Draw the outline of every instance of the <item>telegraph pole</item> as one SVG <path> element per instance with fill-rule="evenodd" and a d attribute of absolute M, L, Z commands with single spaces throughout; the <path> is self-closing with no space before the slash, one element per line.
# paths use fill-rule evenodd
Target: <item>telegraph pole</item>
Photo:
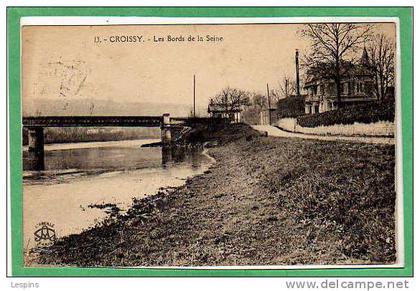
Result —
<path fill-rule="evenodd" d="M 300 88 L 299 71 L 299 51 L 300 50 L 296 49 L 295 56 L 296 72 L 296 92 L 297 96 L 300 96 Z"/>
<path fill-rule="evenodd" d="M 196 95 L 196 84 L 195 73 L 193 76 L 193 116 L 195 119 L 196 115 L 196 110 L 195 106 L 196 107 L 195 103 Z"/>

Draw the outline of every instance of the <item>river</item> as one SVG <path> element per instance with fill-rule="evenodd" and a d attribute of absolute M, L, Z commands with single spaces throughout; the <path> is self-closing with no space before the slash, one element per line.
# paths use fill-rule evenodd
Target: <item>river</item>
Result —
<path fill-rule="evenodd" d="M 23 194 L 24 246 L 25 252 L 37 245 L 34 234 L 46 222 L 55 232 L 57 238 L 81 232 L 104 220 L 109 215 L 106 210 L 91 206 L 97 205 L 114 204 L 124 212 L 132 205 L 133 198 L 140 198 L 157 193 L 160 188 L 182 186 L 187 178 L 202 174 L 214 161 L 200 150 L 188 151 L 163 150 L 159 147 L 141 147 L 141 145 L 155 142 L 159 140 L 130 140 L 124 141 L 53 144 L 45 145 L 45 171 L 39 172 L 28 171 L 26 166 L 28 161 L 27 148 L 23 152 L 24 163 Z"/>

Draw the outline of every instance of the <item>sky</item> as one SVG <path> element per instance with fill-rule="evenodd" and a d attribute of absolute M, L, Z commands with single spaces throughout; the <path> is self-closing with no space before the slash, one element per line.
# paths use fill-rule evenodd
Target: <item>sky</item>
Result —
<path fill-rule="evenodd" d="M 52 100 L 63 99 L 110 100 L 116 102 L 142 102 L 188 104 L 192 104 L 193 75 L 196 75 L 196 102 L 198 106 L 206 106 L 209 99 L 227 86 L 264 93 L 268 82 L 270 88 L 276 89 L 286 75 L 294 79 L 295 73 L 295 48 L 303 52 L 308 51 L 310 42 L 298 34 L 303 25 L 295 24 L 254 24 L 252 25 L 136 25 L 90 26 L 24 26 L 22 32 L 22 90 L 23 106 L 29 106 L 39 98 Z M 393 23 L 377 25 L 377 31 L 384 31 L 391 36 L 395 35 Z M 183 41 L 168 41 L 168 37 L 184 37 Z M 220 41 L 206 41 L 206 35 L 218 38 Z M 203 41 L 197 41 L 197 36 L 203 37 Z M 188 41 L 189 35 L 195 39 Z M 164 41 L 158 41 L 162 37 Z"/>

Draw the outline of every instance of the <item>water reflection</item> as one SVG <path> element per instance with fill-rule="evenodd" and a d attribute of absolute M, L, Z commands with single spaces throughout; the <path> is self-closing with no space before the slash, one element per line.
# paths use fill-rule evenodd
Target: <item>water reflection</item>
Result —
<path fill-rule="evenodd" d="M 202 154 L 203 148 L 202 146 L 154 147 L 128 146 L 124 145 L 122 140 L 121 144 L 114 144 L 111 146 L 99 146 L 83 148 L 71 148 L 48 150 L 45 151 L 45 170 L 49 172 L 53 172 L 65 170 L 94 171 L 103 171 L 130 170 L 149 168 L 166 168 L 180 164 L 188 165 L 194 168 L 199 168 L 206 157 Z M 27 150 L 23 152 L 23 165 L 24 171 L 32 171 L 34 162 Z"/>
<path fill-rule="evenodd" d="M 112 170 L 125 169 L 136 169 L 154 167 L 159 167 L 160 148 L 140 148 L 118 147 L 112 148 L 106 147 L 102 148 L 98 148 L 83 148 L 47 151 L 45 153 L 45 170 L 54 170 L 77 169 L 83 170 L 106 169 Z M 32 162 L 26 150 L 23 154 L 24 170 L 31 170 Z"/>
<path fill-rule="evenodd" d="M 162 161 L 162 168 L 166 168 L 174 164 L 182 163 L 186 163 L 190 164 L 192 168 L 196 168 L 200 167 L 203 159 L 202 150 L 203 152 L 203 148 L 200 144 L 200 146 L 187 146 L 165 147 L 161 147 Z"/>

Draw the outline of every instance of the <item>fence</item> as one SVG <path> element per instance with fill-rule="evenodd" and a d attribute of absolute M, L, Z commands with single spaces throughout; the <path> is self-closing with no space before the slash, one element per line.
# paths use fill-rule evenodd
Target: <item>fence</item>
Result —
<path fill-rule="evenodd" d="M 382 136 L 391 137 L 395 135 L 395 126 L 393 122 L 387 121 L 381 121 L 365 124 L 367 123 L 339 124 L 327 126 L 309 127 L 303 127 L 298 124 L 296 118 L 284 118 L 277 121 L 278 127 L 287 131 L 306 134 L 321 135 L 331 135 L 354 136 Z"/>

